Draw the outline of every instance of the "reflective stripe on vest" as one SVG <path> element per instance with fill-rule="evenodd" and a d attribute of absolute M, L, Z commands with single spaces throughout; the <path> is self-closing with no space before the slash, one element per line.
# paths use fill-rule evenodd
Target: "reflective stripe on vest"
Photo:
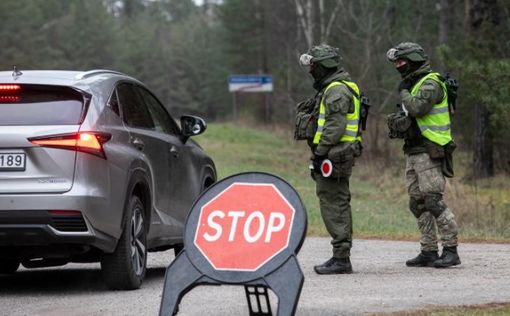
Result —
<path fill-rule="evenodd" d="M 448 107 L 447 92 L 444 82 L 439 79 L 439 73 L 430 73 L 419 80 L 412 88 L 411 93 L 413 97 L 417 95 L 420 88 L 423 84 L 425 80 L 429 79 L 434 81 L 439 84 L 443 92 L 443 99 L 438 103 L 434 105 L 433 109 L 424 116 L 416 118 L 417 123 L 423 136 L 429 140 L 442 146 L 444 146 L 452 140 L 451 133 L 451 121 Z"/>
<path fill-rule="evenodd" d="M 359 90 L 356 84 L 352 82 L 344 81 L 334 81 L 328 85 L 324 91 L 320 104 L 318 121 L 317 122 L 317 130 L 314 136 L 313 143 L 318 145 L 323 132 L 326 115 L 326 111 L 324 103 L 324 97 L 329 89 L 334 86 L 341 85 L 348 85 L 351 89 L 357 93 L 357 95 L 353 94 L 354 109 L 354 113 L 347 113 L 346 120 L 347 118 L 347 123 L 346 128 L 343 134 L 339 140 L 339 142 L 352 142 L 361 141 L 361 135 L 358 135 L 360 114 L 360 107 Z"/>

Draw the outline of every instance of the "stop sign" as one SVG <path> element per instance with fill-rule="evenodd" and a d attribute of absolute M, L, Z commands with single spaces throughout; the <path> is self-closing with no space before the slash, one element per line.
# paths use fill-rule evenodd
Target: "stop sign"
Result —
<path fill-rule="evenodd" d="M 176 257 L 166 271 L 160 314 L 166 316 L 175 315 L 180 301 L 184 295 L 197 285 L 244 285 L 251 315 L 265 314 L 260 303 L 264 300 L 269 306 L 268 287 L 278 296 L 278 315 L 286 316 L 294 315 L 303 283 L 304 277 L 297 260 L 297 255 L 304 241 L 307 225 L 306 211 L 299 195 L 293 187 L 283 179 L 275 175 L 261 172 L 246 172 L 227 177 L 215 183 L 200 195 L 188 213 L 184 230 L 184 248 Z M 257 301 L 258 309 L 251 306 Z"/>
<path fill-rule="evenodd" d="M 295 210 L 274 184 L 268 183 L 245 183 L 235 182 L 229 186 L 201 207 L 194 243 L 199 250 L 211 265 L 217 270 L 255 271 L 282 251 L 288 246 L 291 233 Z"/>

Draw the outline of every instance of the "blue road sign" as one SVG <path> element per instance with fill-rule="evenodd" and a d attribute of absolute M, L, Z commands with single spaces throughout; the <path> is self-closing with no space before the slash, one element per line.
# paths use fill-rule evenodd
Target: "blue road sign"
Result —
<path fill-rule="evenodd" d="M 228 78 L 229 92 L 273 92 L 273 80 L 272 75 L 263 74 L 261 75 L 230 75 Z"/>

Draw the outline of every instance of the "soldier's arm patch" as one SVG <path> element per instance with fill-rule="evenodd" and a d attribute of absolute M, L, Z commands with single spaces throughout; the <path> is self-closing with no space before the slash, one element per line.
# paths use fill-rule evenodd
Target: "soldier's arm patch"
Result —
<path fill-rule="evenodd" d="M 348 94 L 348 91 L 345 90 L 346 88 L 342 86 L 335 86 L 328 90 L 325 96 L 325 106 L 327 115 L 336 113 L 340 113 L 344 115 L 348 113 L 350 109 L 350 102 Z"/>
<path fill-rule="evenodd" d="M 435 81 L 431 80 L 426 80 L 420 88 L 414 97 L 410 94 L 401 92 L 402 101 L 411 116 L 416 117 L 421 117 L 425 115 L 432 110 L 433 106 L 441 101 L 442 97 L 442 91 L 439 85 Z"/>
<path fill-rule="evenodd" d="M 420 88 L 417 94 L 418 97 L 423 100 L 429 103 L 434 104 L 439 103 L 442 99 L 443 95 L 441 87 L 434 81 L 432 80 L 426 80 L 422 86 Z"/>

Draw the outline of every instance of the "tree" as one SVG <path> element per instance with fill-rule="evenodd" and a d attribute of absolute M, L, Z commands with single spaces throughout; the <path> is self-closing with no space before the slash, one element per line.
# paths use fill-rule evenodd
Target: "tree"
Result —
<path fill-rule="evenodd" d="M 494 50 L 498 51 L 498 43 L 500 38 L 495 33 L 500 27 L 501 22 L 500 12 L 501 8 L 497 0 L 475 0 L 467 4 L 469 7 L 469 44 L 477 61 L 471 63 L 471 69 L 473 69 L 474 75 L 486 84 L 492 83 L 496 86 L 486 86 L 486 93 L 478 95 L 475 107 L 474 163 L 474 175 L 484 177 L 494 175 L 494 141 L 493 143 L 494 134 L 491 124 L 491 119 L 492 109 L 501 101 L 485 96 L 495 90 L 499 90 L 500 83 L 493 81 L 495 72 L 498 73 L 494 63 L 498 64 L 494 59 Z M 507 63 L 499 63 L 502 66 Z M 496 104 L 492 104 L 492 101 L 496 101 Z"/>

